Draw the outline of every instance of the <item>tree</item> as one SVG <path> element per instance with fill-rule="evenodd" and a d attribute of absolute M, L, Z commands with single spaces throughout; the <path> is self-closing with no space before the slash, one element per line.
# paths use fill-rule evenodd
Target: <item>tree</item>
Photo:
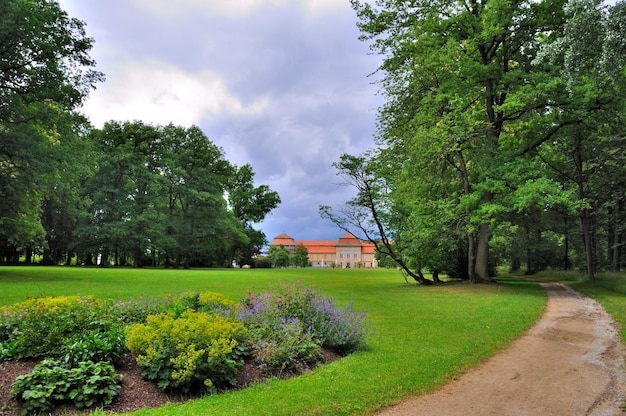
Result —
<path fill-rule="evenodd" d="M 39 218 L 39 209 L 59 166 L 48 161 L 55 161 L 54 153 L 65 137 L 59 126 L 64 124 L 60 119 L 66 117 L 66 113 L 78 107 L 96 83 L 103 80 L 103 75 L 92 69 L 95 64 L 88 54 L 94 41 L 85 35 L 84 23 L 76 19 L 69 18 L 56 1 L 48 0 L 7 0 L 0 2 L 0 190 L 0 222 L 3 251 L 7 252 L 42 242 L 44 233 Z"/>
<path fill-rule="evenodd" d="M 93 134 L 99 154 L 97 171 L 88 183 L 93 215 L 92 219 L 94 231 L 92 235 L 96 236 L 102 266 L 108 266 L 111 253 L 115 256 L 114 265 L 126 264 L 126 257 L 132 258 L 134 267 L 141 267 L 144 256 L 152 243 L 159 238 L 156 205 L 161 192 L 160 173 L 163 165 L 160 132 L 156 127 L 139 122 L 127 122 L 123 123 L 111 121 L 106 123 L 101 130 L 94 130 Z"/>
<path fill-rule="evenodd" d="M 234 168 L 224 157 L 223 151 L 208 139 L 196 125 L 187 129 L 168 124 L 163 130 L 163 139 L 166 143 L 167 160 L 163 170 L 162 175 L 167 185 L 164 194 L 167 199 L 165 216 L 167 225 L 165 244 L 161 246 L 165 256 L 175 258 L 175 267 L 189 267 L 193 264 L 218 265 L 225 266 L 231 262 L 232 247 L 250 244 L 241 223 L 228 207 L 224 196 L 234 175 Z"/>
<path fill-rule="evenodd" d="M 40 220 L 46 235 L 43 250 L 43 264 L 58 264 L 64 259 L 66 265 L 70 265 L 76 249 L 79 245 L 76 240 L 76 232 L 82 224 L 82 219 L 88 209 L 89 203 L 84 197 L 83 185 L 89 182 L 94 175 L 96 155 L 92 141 L 87 137 L 91 127 L 82 116 L 78 116 L 68 113 L 64 124 L 58 124 L 64 140 L 53 148 L 47 163 L 57 165 L 55 175 L 50 179 L 50 184 L 41 205 Z M 39 246 L 35 245 L 26 249 L 26 262 L 29 263 L 28 254 Z"/>
<path fill-rule="evenodd" d="M 281 203 L 280 198 L 277 192 L 273 191 L 266 185 L 254 186 L 254 171 L 251 165 L 246 164 L 238 168 L 236 167 L 233 179 L 228 187 L 228 195 L 229 205 L 232 211 L 241 222 L 249 239 L 249 243 L 243 246 L 237 247 L 233 247 L 233 252 L 232 259 L 236 260 L 240 265 L 247 264 L 251 264 L 253 257 L 259 255 L 263 247 L 267 242 L 264 233 L 253 228 L 253 224 L 259 223 L 274 209 Z"/>
<path fill-rule="evenodd" d="M 333 165 L 345 179 L 347 183 L 357 189 L 357 196 L 348 202 L 340 214 L 335 214 L 331 207 L 322 205 L 319 209 L 321 216 L 330 220 L 343 230 L 354 235 L 362 235 L 369 241 L 375 245 L 377 252 L 390 257 L 410 276 L 419 283 L 424 284 L 433 283 L 428 279 L 426 279 L 419 267 L 414 273 L 407 265 L 402 253 L 397 248 L 399 242 L 394 242 L 388 231 L 391 228 L 387 225 L 392 221 L 393 212 L 389 209 L 389 205 L 387 184 L 383 178 L 376 176 L 365 158 L 344 154 L 339 161 Z"/>
<path fill-rule="evenodd" d="M 290 254 L 288 250 L 282 244 L 279 246 L 275 246 L 273 245 L 269 248 L 267 257 L 271 260 L 273 267 L 283 268 L 289 266 L 290 262 Z"/>
<path fill-rule="evenodd" d="M 433 190 L 425 197 L 440 206 L 453 207 L 456 223 L 466 228 L 468 276 L 472 282 L 490 281 L 489 242 L 498 223 L 513 207 L 508 191 L 525 183 L 529 178 L 514 175 L 525 162 L 525 150 L 547 141 L 570 124 L 566 119 L 552 124 L 546 116 L 560 103 L 554 101 L 555 66 L 545 63 L 536 62 L 540 46 L 554 42 L 561 35 L 565 20 L 562 1 L 510 1 L 504 0 L 466 1 L 379 1 L 375 4 L 353 0 L 352 4 L 357 13 L 363 40 L 373 40 L 372 49 L 384 55 L 382 85 L 389 99 L 381 110 L 379 140 L 400 162 L 397 166 L 394 183 L 400 191 L 393 197 L 410 207 L 423 195 L 411 191 L 411 182 L 418 185 L 416 190 L 423 191 L 425 183 L 431 183 Z M 451 179 L 449 172 L 455 172 L 457 179 Z M 442 179 L 433 178 L 433 171 Z M 434 221 L 439 226 L 446 222 Z"/>
<path fill-rule="evenodd" d="M 297 267 L 306 267 L 310 265 L 308 254 L 308 249 L 303 244 L 299 244 L 296 248 L 296 250 L 293 256 L 293 264 Z"/>
<path fill-rule="evenodd" d="M 579 218 L 587 275 L 593 281 L 599 261 L 597 250 L 597 235 L 604 216 L 603 210 L 608 206 L 612 211 L 612 229 L 607 233 L 614 235 L 608 246 L 619 247 L 622 233 L 614 216 L 623 217 L 624 213 L 623 202 L 624 188 L 618 178 L 623 178 L 624 153 L 620 151 L 624 145 L 624 130 L 623 112 L 625 107 L 626 77 L 623 70 L 626 63 L 626 40 L 622 37 L 626 26 L 626 4 L 621 2 L 612 7 L 604 7 L 599 0 L 570 0 L 565 9 L 567 20 L 560 35 L 554 42 L 544 44 L 537 60 L 539 64 L 548 63 L 559 68 L 558 77 L 550 83 L 557 105 L 553 105 L 545 116 L 548 131 L 553 130 L 554 125 L 563 127 L 549 135 L 550 143 L 545 140 L 534 141 L 528 150 L 535 154 L 556 173 L 557 179 L 571 188 L 577 199 L 576 209 Z M 606 250 L 617 258 L 620 254 L 610 248 Z"/>

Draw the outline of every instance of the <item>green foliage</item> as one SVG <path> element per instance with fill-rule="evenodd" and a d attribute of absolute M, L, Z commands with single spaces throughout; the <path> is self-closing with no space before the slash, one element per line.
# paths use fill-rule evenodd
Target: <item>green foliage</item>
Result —
<path fill-rule="evenodd" d="M 315 291 L 298 283 L 288 284 L 282 283 L 265 292 L 257 294 L 250 293 L 241 303 L 243 308 L 237 315 L 250 329 L 250 348 L 253 357 L 262 369 L 269 372 L 304 368 L 321 360 L 320 347 L 324 346 L 345 354 L 364 347 L 366 338 L 372 335 L 365 321 L 365 313 L 352 312 L 350 304 L 344 311 L 336 306 L 334 299 L 325 299 Z"/>
<path fill-rule="evenodd" d="M 21 414 L 26 415 L 52 411 L 56 405 L 68 401 L 74 404 L 78 408 L 86 408 L 98 405 L 110 405 L 121 389 L 121 375 L 116 373 L 112 365 L 102 362 L 95 363 L 90 361 L 80 362 L 76 367 L 67 367 L 60 362 L 52 359 L 46 359 L 37 365 L 31 373 L 18 377 L 11 389 L 11 393 L 15 395 L 17 400 L 21 405 Z"/>
<path fill-rule="evenodd" d="M 276 372 L 281 373 L 286 370 L 302 371 L 308 369 L 309 365 L 315 364 L 323 359 L 319 342 L 312 333 L 304 328 L 300 320 L 293 318 L 274 317 L 268 319 L 268 322 L 261 325 L 253 325 L 251 331 L 251 352 L 259 368 L 263 371 L 270 373 Z"/>
<path fill-rule="evenodd" d="M 60 157 L 59 147 L 67 151 L 65 145 L 71 135 L 67 133 L 75 122 L 70 112 L 78 107 L 96 83 L 103 80 L 103 74 L 93 70 L 95 63 L 88 55 L 94 41 L 86 35 L 84 22 L 69 17 L 60 7 L 58 2 L 49 0 L 8 0 L 0 3 L 0 96 L 2 100 L 0 107 L 0 187 L 2 194 L 0 201 L 0 246 L 4 253 L 36 244 L 43 245 L 45 233 L 41 223 L 41 204 L 47 193 L 54 188 L 54 176 L 63 177 L 64 163 L 70 159 L 68 151 L 64 157 Z M 17 259 L 7 256 L 8 261 L 17 263 Z"/>
<path fill-rule="evenodd" d="M 370 324 L 366 320 L 366 311 L 358 312 L 353 310 L 353 303 L 349 302 L 344 309 L 337 306 L 335 298 L 331 297 L 326 298 L 319 295 L 312 299 L 307 308 L 302 311 L 302 320 L 312 331 L 324 346 L 331 348 L 344 355 L 346 355 L 358 350 L 364 349 L 366 340 L 375 334 L 370 328 Z"/>
<path fill-rule="evenodd" d="M 125 337 L 122 327 L 113 327 L 111 328 L 102 328 L 79 332 L 67 339 L 64 343 L 62 349 L 64 354 L 61 360 L 68 365 L 75 366 L 84 361 L 101 362 L 106 362 L 115 366 L 119 365 L 123 356 L 127 351 L 125 345 Z"/>
<path fill-rule="evenodd" d="M 18 359 L 49 356 L 59 356 L 63 354 L 64 342 L 70 337 L 81 332 L 99 328 L 101 324 L 99 303 L 95 299 L 88 297 L 68 296 L 70 297 L 52 297 L 36 298 L 5 308 L 3 314 L 0 318 L 4 323 L 0 328 L 3 332 L 0 338 L 14 340 L 18 343 L 14 351 Z"/>
<path fill-rule="evenodd" d="M 0 357 L 5 360 L 30 358 L 53 357 L 61 359 L 66 365 L 75 365 L 82 361 L 107 362 L 115 365 L 127 351 L 124 344 L 124 337 L 121 325 L 120 314 L 109 313 L 111 309 L 103 302 L 97 301 L 91 297 L 68 296 L 35 298 L 3 308 L 0 312 Z"/>
<path fill-rule="evenodd" d="M 211 312 L 226 311 L 233 308 L 235 306 L 235 302 L 231 299 L 224 295 L 220 293 L 210 291 L 206 291 L 200 293 L 198 297 L 199 307 L 200 310 L 206 312 Z"/>
<path fill-rule="evenodd" d="M 170 308 L 174 298 L 164 295 L 149 298 L 147 297 L 132 298 L 124 301 L 108 301 L 106 309 L 106 314 L 113 320 L 123 324 L 142 323 L 146 321 L 147 316 L 165 312 Z"/>
<path fill-rule="evenodd" d="M 275 245 L 270 246 L 267 257 L 271 260 L 273 267 L 282 268 L 289 266 L 290 260 L 290 254 L 288 250 L 282 244 L 279 246 L 273 246 Z"/>
<path fill-rule="evenodd" d="M 302 243 L 296 247 L 296 251 L 292 258 L 293 264 L 297 267 L 305 267 L 310 266 L 310 263 L 308 255 L 308 249 Z"/>
<path fill-rule="evenodd" d="M 222 316 L 188 310 L 184 312 L 178 317 L 172 313 L 165 315 L 150 315 L 146 324 L 136 324 L 126 328 L 127 348 L 137 356 L 137 362 L 142 368 L 142 374 L 147 378 L 156 382 L 158 387 L 163 390 L 173 390 L 187 392 L 201 390 L 214 392 L 217 388 L 236 385 L 235 374 L 243 362 L 244 348 L 247 331 L 243 324 Z"/>

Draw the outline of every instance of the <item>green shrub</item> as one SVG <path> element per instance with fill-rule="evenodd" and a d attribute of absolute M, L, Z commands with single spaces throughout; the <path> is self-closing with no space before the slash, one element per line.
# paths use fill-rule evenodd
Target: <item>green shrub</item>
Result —
<path fill-rule="evenodd" d="M 247 331 L 243 324 L 222 316 L 187 310 L 178 317 L 175 313 L 149 316 L 146 324 L 136 324 L 126 329 L 127 348 L 137 356 L 137 361 L 141 368 L 143 376 L 156 382 L 160 389 L 187 392 L 200 389 L 206 391 L 215 392 L 218 387 L 236 385 L 236 372 L 243 364 Z"/>
<path fill-rule="evenodd" d="M 78 333 L 102 326 L 102 311 L 101 304 L 91 297 L 67 296 L 69 297 L 50 297 L 34 298 L 5 309 L 4 314 L 10 322 L 10 334 L 5 333 L 5 337 L 17 343 L 15 350 L 16 358 L 59 357 L 63 352 L 63 344 L 66 339 Z"/>
<path fill-rule="evenodd" d="M 79 363 L 78 367 L 68 368 L 58 361 L 51 359 L 46 359 L 36 366 L 31 373 L 17 377 L 11 391 L 21 405 L 21 414 L 26 415 L 52 411 L 55 406 L 64 402 L 71 402 L 78 408 L 87 408 L 102 405 L 110 405 L 121 389 L 121 375 L 117 374 L 110 364 L 102 362 L 96 363 L 89 361 Z"/>
<path fill-rule="evenodd" d="M 107 362 L 115 366 L 119 365 L 123 356 L 127 351 L 125 344 L 125 335 L 122 327 L 116 326 L 109 328 L 94 329 L 81 332 L 65 340 L 63 347 L 63 361 L 68 365 L 76 365 L 82 361 Z"/>
<path fill-rule="evenodd" d="M 288 355 L 278 353 L 283 350 L 272 342 L 282 340 L 282 342 L 293 346 L 291 358 L 311 363 L 317 355 L 313 349 L 307 350 L 304 346 L 313 341 L 320 346 L 327 347 L 345 355 L 365 346 L 365 341 L 373 334 L 366 320 L 366 312 L 357 312 L 352 309 L 352 302 L 344 308 L 338 307 L 334 298 L 325 298 L 320 294 L 299 284 L 282 285 L 260 294 L 249 294 L 241 303 L 242 307 L 238 316 L 251 330 L 255 336 L 250 347 L 257 362 L 264 366 L 270 363 L 279 364 L 278 369 L 287 368 L 290 364 L 286 361 L 278 362 L 266 351 L 275 351 L 287 361 Z M 283 334 L 285 322 L 293 322 L 297 321 L 300 331 L 290 330 Z M 293 354 L 294 350 L 302 351 L 303 356 L 299 357 Z M 312 352 L 310 356 L 306 356 L 308 351 Z M 301 340 L 299 345 L 297 338 Z"/>
<path fill-rule="evenodd" d="M 143 297 L 120 301 L 109 301 L 107 305 L 107 315 L 113 320 L 122 324 L 145 323 L 147 316 L 166 312 L 174 300 L 171 297 L 163 296 L 162 297 L 148 298 Z"/>
<path fill-rule="evenodd" d="M 222 311 L 225 312 L 235 307 L 235 302 L 231 299 L 222 294 L 210 291 L 206 291 L 199 294 L 198 299 L 199 304 L 198 309 L 205 312 L 209 312 L 213 313 Z"/>
<path fill-rule="evenodd" d="M 321 296 L 316 296 L 303 311 L 302 319 L 307 326 L 311 328 L 317 338 L 322 339 L 322 345 L 326 347 L 331 348 L 343 355 L 346 355 L 364 347 L 366 339 L 374 335 L 369 326 L 366 320 L 366 311 L 360 312 L 354 311 L 352 301 L 344 308 L 337 307 L 335 298 L 325 298 Z"/>
<path fill-rule="evenodd" d="M 241 302 L 238 318 L 243 321 L 250 330 L 249 348 L 255 361 L 261 369 L 267 372 L 281 372 L 286 369 L 299 371 L 322 360 L 321 343 L 308 328 L 302 325 L 302 312 L 315 296 L 315 292 L 298 284 L 289 285 L 281 284 L 279 286 L 260 294 L 249 294 Z"/>
<path fill-rule="evenodd" d="M 320 346 L 309 331 L 304 330 L 299 320 L 295 318 L 279 318 L 278 322 L 274 322 L 268 325 L 252 325 L 251 336 L 252 343 L 250 347 L 254 358 L 260 369 L 270 373 L 277 371 L 281 373 L 285 370 L 303 371 L 307 369 L 309 365 L 317 363 L 324 358 Z"/>

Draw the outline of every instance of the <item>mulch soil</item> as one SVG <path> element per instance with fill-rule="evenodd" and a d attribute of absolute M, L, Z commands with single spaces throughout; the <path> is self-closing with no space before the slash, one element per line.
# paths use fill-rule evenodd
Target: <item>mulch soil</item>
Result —
<path fill-rule="evenodd" d="M 199 397 L 186 395 L 173 395 L 159 390 L 153 382 L 141 378 L 141 370 L 137 364 L 135 358 L 132 354 L 127 354 L 123 359 L 117 371 L 123 375 L 121 392 L 111 406 L 107 407 L 106 411 L 117 413 L 123 413 L 135 411 L 144 408 L 155 408 L 170 402 L 180 402 Z M 20 414 L 19 405 L 10 394 L 11 387 L 19 375 L 31 373 L 38 361 L 9 361 L 0 363 L 0 416 L 15 416 Z M 284 372 L 280 374 L 263 374 L 253 362 L 247 362 L 240 369 L 237 375 L 237 387 L 241 388 L 276 377 L 285 378 L 295 377 L 300 374 L 289 372 Z M 63 405 L 56 408 L 52 415 L 56 416 L 67 415 L 83 415 L 90 414 L 94 409 L 77 409 L 70 405 Z M 341 357 L 334 351 L 324 350 L 324 363 L 329 363 Z"/>

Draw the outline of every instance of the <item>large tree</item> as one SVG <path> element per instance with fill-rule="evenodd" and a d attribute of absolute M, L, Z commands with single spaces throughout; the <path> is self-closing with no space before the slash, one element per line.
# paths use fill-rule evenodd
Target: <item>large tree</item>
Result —
<path fill-rule="evenodd" d="M 597 239 L 607 215 L 605 208 L 611 210 L 610 229 L 609 256 L 617 262 L 623 232 L 620 224 L 624 216 L 624 143 L 624 112 L 626 108 L 626 75 L 623 70 L 626 63 L 626 40 L 623 35 L 626 28 L 626 3 L 620 2 L 610 7 L 604 6 L 600 0 L 569 0 L 565 9 L 567 20 L 560 35 L 554 42 L 543 45 L 537 64 L 549 63 L 558 69 L 558 77 L 550 81 L 548 90 L 552 92 L 552 104 L 543 116 L 544 121 L 537 130 L 550 132 L 550 135 L 540 134 L 527 148 L 528 153 L 534 154 L 555 173 L 555 177 L 576 195 L 576 207 L 582 236 L 582 245 L 587 276 L 593 281 L 597 266 L 606 264 L 597 253 Z M 558 131 L 552 126 L 563 126 Z"/>
<path fill-rule="evenodd" d="M 32 245 L 34 241 L 41 243 L 43 236 L 43 229 L 39 220 L 39 208 L 59 167 L 55 162 L 56 148 L 65 140 L 64 133 L 59 127 L 67 123 L 60 120 L 66 113 L 78 107 L 96 83 L 103 79 L 103 74 L 93 70 L 95 63 L 88 55 L 93 43 L 92 39 L 86 36 L 83 22 L 69 17 L 60 7 L 57 1 L 47 0 L 5 0 L 0 3 L 0 213 L 1 243 L 5 252 Z"/>
<path fill-rule="evenodd" d="M 228 187 L 228 199 L 231 210 L 243 225 L 249 240 L 248 244 L 238 247 L 233 247 L 233 255 L 231 260 L 236 260 L 239 265 L 252 264 L 252 258 L 260 254 L 262 249 L 267 243 L 265 234 L 261 231 L 254 228 L 254 224 L 260 223 L 269 213 L 279 205 L 281 201 L 277 192 L 271 190 L 268 185 L 254 186 L 254 170 L 250 164 L 244 164 L 243 166 L 236 168 L 233 178 Z"/>
<path fill-rule="evenodd" d="M 169 125 L 163 128 L 163 138 L 167 148 L 167 158 L 162 175 L 167 184 L 166 240 L 167 244 L 163 250 L 167 258 L 175 259 L 175 266 L 189 267 L 194 264 L 227 266 L 230 261 L 233 247 L 247 244 L 249 240 L 240 221 L 228 208 L 225 196 L 236 169 L 225 159 L 222 149 L 212 143 L 198 127 L 194 126 L 187 129 L 180 127 Z"/>
<path fill-rule="evenodd" d="M 438 221 L 420 221 L 419 226 L 450 224 L 440 214 L 452 213 L 456 223 L 467 231 L 468 278 L 475 282 L 490 280 L 489 243 L 496 226 L 508 212 L 514 211 L 516 202 L 511 196 L 538 189 L 525 185 L 537 179 L 524 170 L 529 150 L 542 145 L 574 123 L 572 118 L 549 117 L 560 104 L 558 98 L 564 97 L 560 85 L 558 63 L 536 60 L 540 49 L 561 39 L 566 19 L 563 1 L 487 0 L 462 1 L 458 0 L 421 1 L 381 0 L 374 5 L 364 1 L 352 0 L 360 20 L 359 25 L 364 39 L 373 41 L 372 48 L 384 56 L 382 86 L 389 99 L 381 110 L 379 139 L 382 149 L 382 165 L 392 164 L 397 201 L 414 211 L 427 213 L 428 206 L 438 216 Z M 556 191 L 559 183 L 544 183 Z"/>

